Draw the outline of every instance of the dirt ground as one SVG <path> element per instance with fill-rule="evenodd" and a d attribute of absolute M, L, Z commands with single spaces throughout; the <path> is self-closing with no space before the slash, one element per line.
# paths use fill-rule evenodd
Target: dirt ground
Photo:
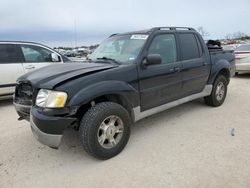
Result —
<path fill-rule="evenodd" d="M 203 100 L 196 100 L 142 120 L 133 126 L 130 140 L 124 151 L 114 158 L 106 161 L 99 161 L 87 155 L 82 149 L 77 132 L 67 129 L 60 148 L 57 151 L 39 143 L 33 136 L 28 121 L 17 121 L 17 116 L 10 100 L 0 102 L 0 188 L 15 187 L 34 187 L 38 188 L 61 187 L 79 187 L 84 188 L 105 187 L 188 187 L 192 188 L 199 187 L 238 187 L 250 187 L 250 75 L 232 78 L 224 105 L 218 108 L 214 108 L 204 105 Z"/>

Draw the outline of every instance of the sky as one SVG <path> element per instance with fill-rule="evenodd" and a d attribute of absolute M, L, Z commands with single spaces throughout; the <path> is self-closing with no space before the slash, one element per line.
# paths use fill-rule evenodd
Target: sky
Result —
<path fill-rule="evenodd" d="M 38 42 L 52 47 L 65 46 L 78 46 L 96 44 L 102 41 L 111 34 L 144 29 L 159 26 L 183 26 L 196 28 L 202 26 L 209 34 L 208 38 L 213 39 L 219 39 L 224 37 L 228 34 L 240 31 L 246 34 L 250 35 L 250 27 L 249 23 L 250 17 L 250 0 L 186 0 L 123 0 L 0 0 L 0 40 L 17 40 Z"/>

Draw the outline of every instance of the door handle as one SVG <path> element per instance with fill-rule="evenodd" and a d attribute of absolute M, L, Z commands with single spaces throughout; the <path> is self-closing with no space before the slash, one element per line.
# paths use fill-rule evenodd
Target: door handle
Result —
<path fill-rule="evenodd" d="M 181 70 L 181 68 L 179 67 L 174 67 L 176 68 L 172 68 L 168 70 L 172 73 L 176 72 L 180 72 Z"/>
<path fill-rule="evenodd" d="M 25 66 L 25 69 L 34 69 L 36 67 L 32 66 Z"/>
<path fill-rule="evenodd" d="M 176 67 L 174 68 L 175 72 L 180 72 L 181 70 L 181 68 L 180 67 Z"/>
<path fill-rule="evenodd" d="M 171 73 L 174 73 L 176 71 L 174 70 L 176 69 L 173 68 L 169 69 L 170 74 Z"/>

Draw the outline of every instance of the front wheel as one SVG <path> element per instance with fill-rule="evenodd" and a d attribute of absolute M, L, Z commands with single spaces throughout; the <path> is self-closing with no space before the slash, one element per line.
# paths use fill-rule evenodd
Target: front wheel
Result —
<path fill-rule="evenodd" d="M 227 91 L 227 80 L 224 75 L 219 75 L 216 79 L 214 83 L 212 91 L 210 96 L 204 97 L 205 103 L 210 106 L 216 107 L 221 105 L 223 104 L 226 97 Z"/>
<path fill-rule="evenodd" d="M 97 104 L 89 109 L 85 114 L 82 119 L 80 126 L 80 136 L 82 144 L 86 152 L 91 155 L 97 158 L 102 159 L 108 159 L 113 157 L 121 152 L 126 145 L 128 141 L 130 134 L 130 130 L 131 120 L 129 115 L 126 109 L 125 109 L 120 105 L 116 103 L 110 102 L 103 102 Z"/>

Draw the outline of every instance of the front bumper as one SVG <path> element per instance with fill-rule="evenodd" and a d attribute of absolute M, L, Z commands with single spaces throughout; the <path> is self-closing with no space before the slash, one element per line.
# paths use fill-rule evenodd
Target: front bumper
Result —
<path fill-rule="evenodd" d="M 65 129 L 76 122 L 77 122 L 77 118 L 67 117 L 61 117 L 45 115 L 41 112 L 43 111 L 37 107 L 32 107 L 31 110 L 30 121 L 31 127 L 33 134 L 38 141 L 43 144 L 49 146 L 53 148 L 58 148 L 61 142 Z"/>
<path fill-rule="evenodd" d="M 13 104 L 14 104 L 16 111 L 21 118 L 24 119 L 28 120 L 29 122 L 30 118 L 30 113 L 31 107 L 30 105 L 26 105 L 20 104 L 14 102 Z"/>
<path fill-rule="evenodd" d="M 41 131 L 36 125 L 33 121 L 31 117 L 30 123 L 31 125 L 31 129 L 34 136 L 39 142 L 45 145 L 49 146 L 53 148 L 58 148 L 61 142 L 61 140 L 63 136 L 63 135 L 48 134 Z"/>

